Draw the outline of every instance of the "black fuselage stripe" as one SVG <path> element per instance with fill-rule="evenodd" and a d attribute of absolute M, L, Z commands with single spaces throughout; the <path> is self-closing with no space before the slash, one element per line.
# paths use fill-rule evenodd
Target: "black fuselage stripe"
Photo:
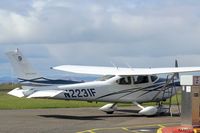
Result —
<path fill-rule="evenodd" d="M 148 91 L 143 93 L 145 94 L 141 94 L 141 96 L 152 92 L 155 91 L 161 91 L 158 89 L 162 89 L 160 88 L 164 87 L 165 83 L 163 82 L 161 83 L 157 83 L 157 85 L 154 85 L 143 88 L 139 87 L 141 88 L 134 88 L 126 90 L 124 90 L 117 92 L 112 93 L 101 96 L 96 99 L 98 99 L 110 96 L 117 95 L 115 94 L 129 93 L 124 95 L 120 97 L 119 98 L 119 99 L 128 95 L 135 93 L 139 91 Z M 165 87 L 170 87 L 174 85 L 175 84 L 170 84 Z M 153 87 L 157 87 L 153 89 L 152 90 Z M 151 87 L 151 90 L 146 90 L 149 89 L 150 89 Z M 178 83 L 179 85 L 179 82 Z"/>

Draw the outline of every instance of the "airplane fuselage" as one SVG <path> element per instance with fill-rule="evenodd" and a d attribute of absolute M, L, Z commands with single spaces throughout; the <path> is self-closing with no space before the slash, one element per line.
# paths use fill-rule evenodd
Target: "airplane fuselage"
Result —
<path fill-rule="evenodd" d="M 151 80 L 151 76 L 147 76 L 145 77 L 149 80 L 145 82 L 147 83 L 139 83 L 133 82 L 134 77 L 131 77 L 130 83 L 120 83 L 120 80 L 125 77 L 118 76 L 114 76 L 104 81 L 95 81 L 83 83 L 68 85 L 59 86 L 59 89 L 63 90 L 63 92 L 53 98 L 59 99 L 72 100 L 97 101 L 106 102 L 131 102 L 136 101 L 139 103 L 164 100 L 170 97 L 175 94 L 175 89 L 172 90 L 170 94 L 168 93 L 170 88 L 170 83 L 167 87 L 166 85 L 166 79 L 160 79 L 158 78 L 153 81 Z M 163 87 L 168 88 L 163 91 L 159 93 Z M 177 82 L 175 87 L 179 88 L 179 84 Z M 172 88 L 172 83 L 171 86 Z"/>

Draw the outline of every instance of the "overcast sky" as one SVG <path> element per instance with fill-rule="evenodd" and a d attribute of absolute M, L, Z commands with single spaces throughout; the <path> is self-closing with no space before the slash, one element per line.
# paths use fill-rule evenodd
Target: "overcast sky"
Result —
<path fill-rule="evenodd" d="M 93 65 L 112 66 L 111 62 L 118 66 L 126 67 L 126 64 L 136 67 L 166 67 L 173 66 L 175 58 L 179 60 L 181 66 L 200 66 L 200 0 L 0 0 L 0 70 L 1 76 L 11 75 L 11 69 L 7 59 L 4 53 L 7 51 L 19 48 L 40 72 L 48 75 L 52 74 L 48 67 L 66 64 Z"/>

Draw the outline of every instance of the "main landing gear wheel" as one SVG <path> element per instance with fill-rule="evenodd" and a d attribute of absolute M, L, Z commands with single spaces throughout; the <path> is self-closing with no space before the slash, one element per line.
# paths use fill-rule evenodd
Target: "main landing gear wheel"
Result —
<path fill-rule="evenodd" d="M 115 112 L 113 111 L 109 112 L 105 112 L 108 114 L 113 114 Z"/>
<path fill-rule="evenodd" d="M 108 114 L 113 114 L 116 109 L 117 111 L 117 103 L 110 103 L 105 105 L 98 110 L 100 110 Z"/>

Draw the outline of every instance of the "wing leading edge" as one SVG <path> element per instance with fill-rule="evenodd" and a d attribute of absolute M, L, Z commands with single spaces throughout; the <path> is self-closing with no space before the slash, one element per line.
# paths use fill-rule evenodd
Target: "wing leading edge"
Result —
<path fill-rule="evenodd" d="M 149 75 L 160 74 L 177 73 L 193 72 L 197 72 L 200 71 L 200 67 L 181 67 L 175 68 L 177 67 L 159 68 L 124 68 L 106 67 L 92 66 L 88 66 L 70 65 L 64 65 L 60 66 L 54 67 L 52 69 L 68 72 L 83 74 L 103 75 Z"/>

